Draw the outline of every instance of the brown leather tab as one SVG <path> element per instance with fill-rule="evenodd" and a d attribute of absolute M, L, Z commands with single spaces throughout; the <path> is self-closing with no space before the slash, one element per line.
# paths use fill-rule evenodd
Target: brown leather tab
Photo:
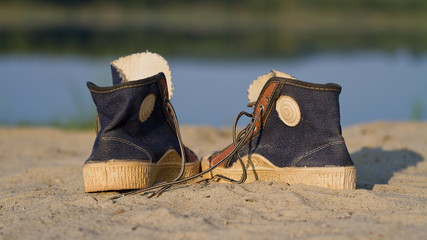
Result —
<path fill-rule="evenodd" d="M 261 114 L 264 114 L 268 107 L 268 104 L 270 104 L 272 100 L 272 96 L 278 84 L 277 82 L 271 82 L 267 87 L 262 93 L 262 94 L 261 98 L 260 96 L 255 107 L 254 114 L 255 117 L 262 109 L 265 112 Z M 256 129 L 258 129 L 260 124 L 260 122 L 259 120 L 256 124 Z"/>
<path fill-rule="evenodd" d="M 210 158 L 211 167 L 213 165 L 214 165 L 223 159 L 230 153 L 232 152 L 234 148 L 234 144 L 232 144 L 220 152 L 213 154 Z M 223 163 L 218 166 L 220 167 L 225 167 L 225 163 L 227 162 L 223 162 Z"/>

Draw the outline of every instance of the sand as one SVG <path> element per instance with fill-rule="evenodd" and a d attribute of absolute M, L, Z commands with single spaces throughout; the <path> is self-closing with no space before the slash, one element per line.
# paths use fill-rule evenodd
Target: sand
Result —
<path fill-rule="evenodd" d="M 300 184 L 291 186 L 274 182 L 257 182 L 246 184 L 195 183 L 178 186 L 156 198 L 149 199 L 145 196 L 126 196 L 115 201 L 107 200 L 117 192 L 95 193 L 83 193 L 82 164 L 90 153 L 95 136 L 94 132 L 77 132 L 46 128 L 0 128 L 0 239 L 290 239 L 427 239 L 427 123 L 375 122 L 344 128 L 344 136 L 358 171 L 357 189 L 350 191 L 324 189 Z M 230 129 L 216 129 L 209 127 L 183 126 L 182 132 L 185 143 L 199 155 L 203 155 L 226 146 L 231 140 Z"/>

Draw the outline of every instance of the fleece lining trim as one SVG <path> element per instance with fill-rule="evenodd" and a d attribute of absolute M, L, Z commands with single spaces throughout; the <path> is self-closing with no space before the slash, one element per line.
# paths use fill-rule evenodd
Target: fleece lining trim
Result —
<path fill-rule="evenodd" d="M 169 99 L 172 97 L 173 91 L 172 77 L 169 65 L 165 59 L 157 53 L 153 53 L 146 51 L 147 52 L 137 53 L 122 57 L 110 63 L 112 66 L 117 69 L 123 82 L 134 81 L 144 79 L 155 75 L 161 72 L 165 75 L 168 88 Z"/>
<path fill-rule="evenodd" d="M 255 103 L 257 100 L 264 86 L 269 79 L 273 77 L 280 77 L 294 79 L 296 78 L 290 75 L 279 71 L 273 70 L 272 71 L 259 77 L 250 84 L 248 91 L 248 97 L 249 103 Z"/>

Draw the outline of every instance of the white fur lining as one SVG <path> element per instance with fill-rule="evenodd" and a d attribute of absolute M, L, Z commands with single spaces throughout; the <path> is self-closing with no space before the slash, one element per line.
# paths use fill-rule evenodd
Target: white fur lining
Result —
<path fill-rule="evenodd" d="M 119 71 L 122 82 L 138 80 L 153 76 L 161 72 L 163 72 L 166 78 L 168 88 L 169 100 L 172 96 L 173 92 L 172 78 L 171 73 L 169 66 L 167 62 L 163 57 L 158 54 L 146 51 L 146 52 L 132 54 L 118 59 L 110 63 Z"/>
<path fill-rule="evenodd" d="M 248 95 L 249 103 L 253 103 L 256 102 L 265 84 L 270 78 L 275 77 L 280 77 L 296 79 L 294 77 L 285 73 L 279 71 L 273 70 L 272 71 L 259 77 L 250 84 L 248 91 Z"/>

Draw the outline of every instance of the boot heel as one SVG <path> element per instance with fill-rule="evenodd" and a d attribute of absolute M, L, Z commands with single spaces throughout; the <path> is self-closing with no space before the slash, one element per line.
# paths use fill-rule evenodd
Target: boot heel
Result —
<path fill-rule="evenodd" d="M 280 181 L 289 183 L 291 185 L 299 183 L 326 188 L 332 189 L 345 190 L 352 190 L 356 188 L 356 170 L 354 166 L 348 166 L 344 167 L 318 167 L 296 168 L 284 168 L 279 170 Z"/>
<path fill-rule="evenodd" d="M 179 173 L 181 166 L 179 165 L 171 166 L 137 162 L 108 162 L 104 163 L 100 163 L 86 164 L 83 169 L 85 192 L 111 191 L 118 190 L 140 189 L 152 186 L 157 182 L 172 181 Z M 186 163 L 183 178 L 189 177 L 199 173 L 200 166 L 198 161 L 191 163 Z"/>
<path fill-rule="evenodd" d="M 137 161 L 112 160 L 96 163 L 86 163 L 83 168 L 84 183 L 85 187 L 85 192 L 92 192 L 105 191 L 139 189 L 149 187 L 158 182 L 171 181 L 178 176 L 181 168 L 181 158 L 178 153 L 173 150 L 169 150 L 159 161 L 158 163 L 154 163 Z M 200 172 L 200 165 L 199 161 L 186 163 L 183 178 L 190 177 Z"/>
<path fill-rule="evenodd" d="M 129 189 L 138 189 L 147 187 L 153 185 L 157 169 L 140 162 L 103 162 L 99 163 L 85 164 L 83 171 L 85 192 L 92 192 L 105 191 Z"/>

